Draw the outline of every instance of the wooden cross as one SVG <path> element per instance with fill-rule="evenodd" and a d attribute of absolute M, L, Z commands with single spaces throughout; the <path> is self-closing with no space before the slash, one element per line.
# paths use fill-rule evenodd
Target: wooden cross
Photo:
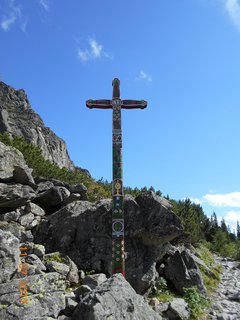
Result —
<path fill-rule="evenodd" d="M 112 134 L 113 152 L 113 171 L 112 194 L 113 199 L 112 216 L 112 274 L 121 273 L 125 276 L 125 264 L 124 241 L 124 213 L 123 202 L 124 196 L 123 189 L 122 166 L 122 141 L 121 118 L 121 109 L 143 109 L 147 107 L 147 102 L 144 100 L 121 100 L 120 95 L 120 80 L 116 78 L 112 81 L 113 91 L 112 100 L 86 100 L 86 106 L 91 109 L 93 108 L 106 109 L 113 109 L 113 130 Z"/>

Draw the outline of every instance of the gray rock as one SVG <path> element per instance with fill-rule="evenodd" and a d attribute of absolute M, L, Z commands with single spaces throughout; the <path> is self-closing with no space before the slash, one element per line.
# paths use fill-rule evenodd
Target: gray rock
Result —
<path fill-rule="evenodd" d="M 15 182 L 24 185 L 28 185 L 32 187 L 34 189 L 36 189 L 36 186 L 34 180 L 32 176 L 32 169 L 30 169 L 27 167 L 23 167 L 15 165 L 14 168 L 13 174 L 13 178 Z"/>
<path fill-rule="evenodd" d="M 44 259 L 43 258 L 45 254 L 45 247 L 42 245 L 38 244 L 34 244 L 34 248 L 33 250 L 34 254 L 36 254 L 40 259 Z"/>
<path fill-rule="evenodd" d="M 173 319 L 189 319 L 190 315 L 190 311 L 188 305 L 184 300 L 184 299 L 179 298 L 175 298 L 170 302 L 169 307 L 167 312 L 167 316 L 172 320 Z"/>
<path fill-rule="evenodd" d="M 74 290 L 74 293 L 77 300 L 78 298 L 78 301 L 82 299 L 86 294 L 92 291 L 92 289 L 87 285 L 83 285 L 78 288 Z"/>
<path fill-rule="evenodd" d="M 66 316 L 71 316 L 74 310 L 77 306 L 78 305 L 78 301 L 74 298 L 76 297 L 66 297 L 66 306 L 64 310 L 65 311 L 63 311 Z"/>
<path fill-rule="evenodd" d="M 78 284 L 80 279 L 79 274 L 78 268 L 76 264 L 68 257 L 67 258 L 68 262 L 67 262 L 69 266 L 69 272 L 67 276 L 67 280 L 72 284 Z"/>
<path fill-rule="evenodd" d="M 79 270 L 78 272 L 79 276 L 79 279 L 82 280 L 85 278 L 85 272 L 83 270 Z"/>
<path fill-rule="evenodd" d="M 27 164 L 26 163 L 24 157 L 20 151 L 15 148 L 10 146 L 6 146 L 5 144 L 0 141 L 0 182 L 10 182 L 13 180 L 13 176 L 14 166 L 18 165 L 22 167 L 27 168 Z M 0 117 L 1 119 L 1 114 Z"/>
<path fill-rule="evenodd" d="M 39 193 L 41 193 L 42 192 L 50 189 L 54 187 L 54 184 L 52 182 L 45 179 L 44 180 L 40 182 L 36 185 L 38 185 L 36 192 Z M 35 179 L 36 181 L 38 180 L 36 179 Z"/>
<path fill-rule="evenodd" d="M 0 319 L 12 319 L 23 320 L 46 319 L 49 317 L 57 318 L 60 311 L 65 308 L 65 300 L 64 291 L 66 288 L 66 283 L 63 277 L 56 273 L 47 273 L 49 274 L 44 274 L 29 276 L 22 279 L 15 279 L 3 284 L 0 284 L 0 304 L 6 306 L 0 312 Z M 20 302 L 19 295 L 20 295 L 20 289 L 27 285 L 27 295 L 26 303 Z M 21 298 L 22 300 L 26 298 Z M 21 292 L 23 292 L 22 288 Z"/>
<path fill-rule="evenodd" d="M 84 191 L 86 194 L 87 188 L 82 184 L 78 184 L 76 185 L 70 185 L 69 187 L 69 191 L 72 193 L 77 193 L 82 194 Z"/>
<path fill-rule="evenodd" d="M 75 201 L 82 200 L 83 200 L 81 195 L 76 193 L 71 193 L 73 194 L 69 194 L 71 195 L 66 199 L 64 203 L 65 205 Z"/>
<path fill-rule="evenodd" d="M 70 192 L 64 187 L 53 187 L 51 188 L 38 194 L 34 200 L 34 202 L 41 206 L 44 210 L 49 210 L 54 209 L 66 201 L 66 199 L 70 196 Z"/>
<path fill-rule="evenodd" d="M 25 230 L 25 228 L 18 223 L 13 221 L 11 222 L 0 221 L 0 229 L 2 230 L 11 232 L 15 237 L 19 239 L 20 242 L 27 242 L 25 241 L 32 242 L 33 240 L 33 236 L 30 230 Z"/>
<path fill-rule="evenodd" d="M 82 282 L 83 285 L 86 285 L 92 289 L 96 288 L 96 287 L 102 283 L 107 280 L 107 278 L 105 274 L 95 274 L 93 275 L 89 275 L 84 278 Z"/>
<path fill-rule="evenodd" d="M 45 211 L 39 206 L 36 204 L 29 202 L 27 202 L 27 203 L 24 210 L 25 210 L 25 213 L 31 213 L 37 216 L 40 216 L 41 217 L 45 215 Z"/>
<path fill-rule="evenodd" d="M 62 315 L 58 317 L 57 320 L 71 320 L 71 318 L 64 315 Z"/>
<path fill-rule="evenodd" d="M 240 291 L 238 292 L 237 292 L 228 296 L 228 299 L 232 301 L 240 302 Z"/>
<path fill-rule="evenodd" d="M 46 127 L 38 114 L 34 112 L 30 105 L 24 90 L 16 90 L 0 81 L 0 127 L 2 132 L 8 132 L 15 136 L 21 136 L 26 140 L 35 145 L 41 148 L 43 155 L 45 159 L 55 163 L 61 168 L 66 167 L 73 170 L 73 164 L 69 157 L 66 147 L 65 142 L 61 139 L 50 129 Z"/>
<path fill-rule="evenodd" d="M 197 286 L 200 292 L 205 295 L 206 293 L 200 271 L 197 265 L 188 253 L 184 250 L 181 252 L 177 249 L 174 254 L 170 255 L 166 260 L 165 265 L 165 276 L 173 285 L 178 292 L 183 295 L 184 293 L 184 288 L 188 288 L 190 287 Z"/>
<path fill-rule="evenodd" d="M 19 257 L 19 241 L 12 233 L 8 232 L 6 232 L 0 229 L 0 283 L 9 281 L 13 274 L 17 271 L 18 267 Z"/>
<path fill-rule="evenodd" d="M 112 253 L 111 242 L 111 214 L 112 202 L 109 198 L 95 203 L 91 203 L 87 201 L 77 201 L 69 204 L 47 217 L 46 221 L 41 222 L 35 234 L 36 239 L 38 243 L 44 243 L 48 252 L 59 251 L 69 256 L 77 265 L 78 269 L 87 270 L 93 270 L 97 273 L 111 274 L 111 257 Z M 158 275 L 156 271 L 156 265 L 166 253 L 168 249 L 168 241 L 172 240 L 182 233 L 183 229 L 179 218 L 169 209 L 162 207 L 161 203 L 162 199 L 158 197 L 153 193 L 148 193 L 145 199 L 144 196 L 138 198 L 139 203 L 143 204 L 142 208 L 132 197 L 127 196 L 124 204 L 125 210 L 125 250 L 127 254 L 126 265 L 127 275 L 127 279 L 138 293 L 145 293 L 153 283 Z M 148 200 L 150 205 L 148 210 Z M 142 201 L 143 198 L 146 202 Z"/>
<path fill-rule="evenodd" d="M 60 274 L 65 276 L 66 277 L 69 272 L 69 266 L 66 265 L 66 264 L 55 261 L 50 261 L 44 260 L 44 262 L 48 270 L 48 271 L 53 272 L 58 272 Z M 47 257 L 47 256 L 48 255 L 44 256 Z"/>
<path fill-rule="evenodd" d="M 33 254 L 29 254 L 25 259 L 26 262 L 30 264 L 35 265 L 39 271 L 46 271 L 46 267 L 42 262 L 37 255 Z"/>
<path fill-rule="evenodd" d="M 9 209 L 14 209 L 20 207 L 24 205 L 30 200 L 34 199 L 36 195 L 35 194 L 34 190 L 29 186 L 17 184 L 6 184 L 0 183 L 0 208 Z"/>
<path fill-rule="evenodd" d="M 121 319 L 132 320 L 134 319 L 139 320 L 154 320 L 161 319 L 161 316 L 151 309 L 151 308 L 140 295 L 138 295 L 121 274 L 117 274 L 101 284 L 88 294 L 84 298 L 78 305 L 72 316 L 72 320 L 81 320 L 94 319 L 99 320 L 106 319 L 123 320 Z"/>
<path fill-rule="evenodd" d="M 211 271 L 203 261 L 192 252 L 188 249 L 186 249 L 187 254 L 192 258 L 197 265 L 202 267 L 207 274 L 209 276 L 216 279 L 216 275 Z"/>
<path fill-rule="evenodd" d="M 7 213 L 0 215 L 0 220 L 3 221 L 9 222 L 13 221 L 17 222 L 19 219 L 20 215 L 20 211 L 18 209 L 15 211 L 7 212 Z"/>
<path fill-rule="evenodd" d="M 61 309 L 65 307 L 65 300 L 63 292 L 52 292 L 50 293 L 38 294 L 32 296 L 27 299 L 28 303 L 22 303 L 16 300 L 16 301 L 0 312 L 0 318 L 6 320 L 10 320 L 14 319 L 19 320 L 45 320 L 56 319 Z"/>
<path fill-rule="evenodd" d="M 71 284 L 76 284 L 79 282 L 79 278 L 78 269 L 74 262 L 67 256 L 63 255 L 58 252 L 53 252 L 55 253 L 46 254 L 44 257 L 43 261 L 49 271 L 54 271 L 59 273 L 60 274 L 64 275 Z"/>
<path fill-rule="evenodd" d="M 81 199 L 83 200 L 87 200 L 87 194 L 86 196 L 87 190 L 86 186 L 85 186 L 82 184 L 76 184 L 78 185 L 69 186 L 69 191 L 74 194 L 79 194 L 81 195 Z"/>
<path fill-rule="evenodd" d="M 28 230 L 34 229 L 33 228 L 37 225 L 38 225 L 41 219 L 39 216 L 35 216 L 31 213 L 29 213 L 22 215 L 19 219 L 19 223 L 23 226 Z"/>
<path fill-rule="evenodd" d="M 229 320 L 229 318 L 227 314 L 221 313 L 223 314 L 217 315 L 217 318 L 215 319 L 220 320 Z"/>
<path fill-rule="evenodd" d="M 158 203 L 161 205 L 161 209 L 163 207 L 167 209 L 172 209 L 172 204 L 166 199 L 158 195 L 152 191 L 148 191 L 139 195 L 136 199 L 136 200 L 140 206 L 144 209 L 154 208 L 156 207 L 156 203 Z"/>
<path fill-rule="evenodd" d="M 156 306 L 155 306 L 154 310 L 158 313 L 162 315 L 165 314 L 169 307 L 169 302 L 162 302 L 160 303 Z"/>

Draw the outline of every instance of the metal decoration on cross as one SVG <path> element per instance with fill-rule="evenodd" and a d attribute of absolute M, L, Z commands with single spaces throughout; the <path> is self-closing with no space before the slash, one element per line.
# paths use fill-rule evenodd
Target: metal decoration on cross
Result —
<path fill-rule="evenodd" d="M 113 129 L 112 133 L 113 159 L 113 170 L 112 193 L 113 200 L 112 213 L 112 274 L 121 273 L 125 276 L 125 263 L 124 240 L 124 211 L 123 202 L 124 198 L 122 168 L 122 140 L 121 117 L 121 109 L 143 109 L 147 107 L 147 102 L 144 100 L 121 100 L 120 95 L 120 80 L 116 78 L 112 81 L 113 90 L 112 100 L 87 100 L 85 105 L 89 108 L 108 109 L 113 109 Z"/>

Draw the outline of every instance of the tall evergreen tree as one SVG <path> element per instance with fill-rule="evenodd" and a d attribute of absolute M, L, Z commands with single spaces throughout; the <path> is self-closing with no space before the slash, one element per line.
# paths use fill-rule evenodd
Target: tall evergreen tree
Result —
<path fill-rule="evenodd" d="M 223 218 L 222 217 L 221 226 L 222 231 L 223 231 L 227 234 L 228 234 L 228 230 L 227 226 L 225 222 L 225 219 Z"/>
<path fill-rule="evenodd" d="M 218 228 L 218 222 L 217 217 L 215 212 L 214 211 L 211 217 L 211 220 L 213 228 Z"/>
<path fill-rule="evenodd" d="M 239 221 L 237 221 L 237 238 L 240 239 L 240 228 Z"/>

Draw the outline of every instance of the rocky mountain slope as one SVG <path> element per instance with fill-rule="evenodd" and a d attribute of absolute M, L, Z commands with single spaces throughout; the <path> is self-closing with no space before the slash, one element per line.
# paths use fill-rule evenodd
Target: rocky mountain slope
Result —
<path fill-rule="evenodd" d="M 57 164 L 61 168 L 66 166 L 69 170 L 73 168 L 73 164 L 69 157 L 65 142 L 61 139 L 50 129 L 46 127 L 40 117 L 31 107 L 26 94 L 24 90 L 16 90 L 2 82 L 0 82 L 0 132 L 7 132 L 16 136 L 21 136 L 31 143 L 36 145 L 41 148 L 44 158 Z"/>
<path fill-rule="evenodd" d="M 0 319 L 39 320 L 55 319 L 62 320 L 71 319 L 75 320 L 96 319 L 132 320 L 189 319 L 190 315 L 189 307 L 182 297 L 184 292 L 183 288 L 189 288 L 196 286 L 201 294 L 206 294 L 199 266 L 204 267 L 204 263 L 191 252 L 183 246 L 174 246 L 170 242 L 182 235 L 183 229 L 180 219 L 172 212 L 170 203 L 153 192 L 146 192 L 135 198 L 128 196 L 125 200 L 126 234 L 126 280 L 120 275 L 110 275 L 111 250 L 111 199 L 104 199 L 91 204 L 86 198 L 86 188 L 82 185 L 71 186 L 56 180 L 34 179 L 21 153 L 14 148 L 0 143 L 0 258 Z M 157 283 L 163 276 L 179 296 L 168 302 L 162 303 L 151 296 L 158 288 Z"/>

